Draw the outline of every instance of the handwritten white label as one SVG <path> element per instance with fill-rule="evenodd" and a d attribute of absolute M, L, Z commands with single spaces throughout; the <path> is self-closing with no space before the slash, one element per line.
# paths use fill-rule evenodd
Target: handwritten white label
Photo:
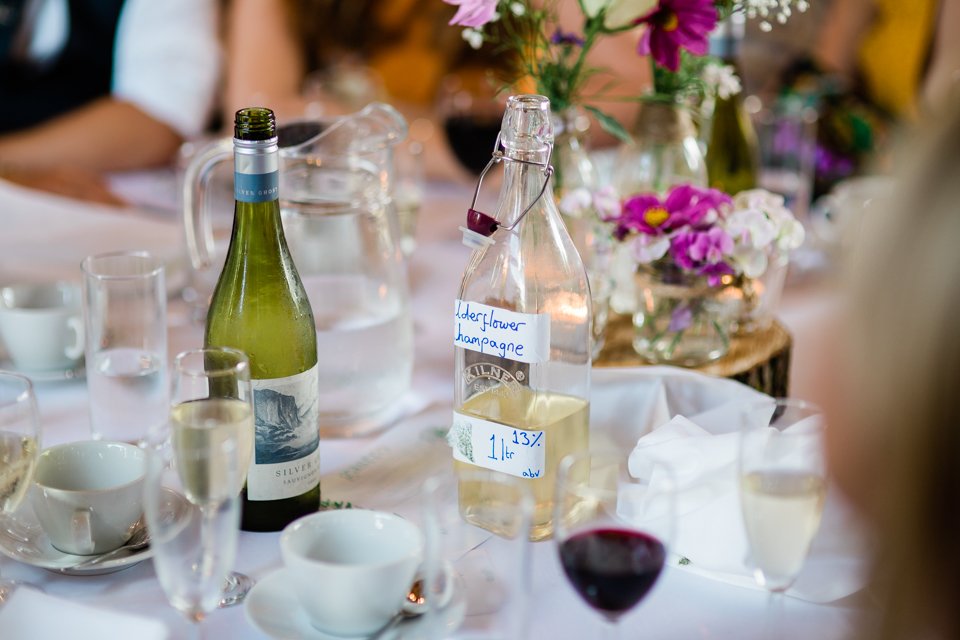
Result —
<path fill-rule="evenodd" d="M 550 352 L 550 317 L 548 313 L 532 314 L 520 313 L 478 303 L 455 300 L 455 346 L 524 363 L 541 363 L 549 360 Z"/>
<path fill-rule="evenodd" d="M 544 476 L 546 452 L 546 437 L 543 431 L 524 430 L 496 423 L 454 411 L 453 424 L 448 436 L 456 460 L 523 478 L 538 478 Z"/>

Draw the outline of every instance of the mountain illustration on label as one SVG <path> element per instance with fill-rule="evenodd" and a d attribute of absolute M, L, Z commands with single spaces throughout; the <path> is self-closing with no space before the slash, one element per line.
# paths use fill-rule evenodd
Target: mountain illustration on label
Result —
<path fill-rule="evenodd" d="M 315 451 L 319 445 L 319 432 L 316 426 L 316 421 L 308 418 L 316 409 L 314 405 L 301 409 L 295 396 L 283 394 L 271 389 L 259 389 L 254 391 L 255 427 L 255 464 L 271 464 L 287 462 L 299 459 Z"/>

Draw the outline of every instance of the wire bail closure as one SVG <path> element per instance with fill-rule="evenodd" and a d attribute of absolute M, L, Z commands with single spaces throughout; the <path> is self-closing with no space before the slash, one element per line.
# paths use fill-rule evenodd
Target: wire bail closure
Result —
<path fill-rule="evenodd" d="M 499 132 L 498 133 L 491 159 L 480 174 L 478 180 L 470 207 L 467 212 L 467 227 L 459 227 L 463 233 L 463 240 L 466 245 L 475 248 L 489 245 L 495 242 L 490 236 L 501 227 L 509 231 L 514 229 L 525 216 L 545 194 L 547 188 L 554 169 L 550 163 L 552 157 L 553 143 L 548 143 L 548 154 L 545 162 L 539 162 L 510 158 L 504 154 Z M 499 162 L 514 162 L 531 165 L 542 168 L 544 175 L 543 185 L 537 195 L 510 226 L 503 226 L 492 216 L 476 209 L 476 205 L 484 178 L 490 169 Z"/>

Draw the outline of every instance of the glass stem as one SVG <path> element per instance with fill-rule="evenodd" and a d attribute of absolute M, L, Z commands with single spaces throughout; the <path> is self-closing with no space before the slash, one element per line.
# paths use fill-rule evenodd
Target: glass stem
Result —
<path fill-rule="evenodd" d="M 769 591 L 768 595 L 765 620 L 765 630 L 764 637 L 777 637 L 783 618 L 783 606 L 785 597 L 782 592 L 776 591 Z"/>
<path fill-rule="evenodd" d="M 620 629 L 618 620 L 604 619 L 602 636 L 603 640 L 619 640 L 620 636 Z"/>

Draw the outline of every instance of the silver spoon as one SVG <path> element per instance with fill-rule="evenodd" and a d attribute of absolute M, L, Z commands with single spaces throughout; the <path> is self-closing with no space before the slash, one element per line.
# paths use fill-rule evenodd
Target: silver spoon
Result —
<path fill-rule="evenodd" d="M 141 523 L 136 528 L 131 536 L 124 545 L 103 554 L 86 559 L 71 567 L 71 569 L 82 569 L 97 565 L 140 550 L 146 548 L 150 543 L 150 535 L 146 525 Z"/>
<path fill-rule="evenodd" d="M 408 619 L 415 618 L 425 613 L 427 609 L 425 596 L 423 592 L 423 579 L 417 579 L 412 585 L 399 611 L 379 630 L 374 635 L 370 636 L 368 640 L 378 640 L 384 637 L 402 621 Z"/>

